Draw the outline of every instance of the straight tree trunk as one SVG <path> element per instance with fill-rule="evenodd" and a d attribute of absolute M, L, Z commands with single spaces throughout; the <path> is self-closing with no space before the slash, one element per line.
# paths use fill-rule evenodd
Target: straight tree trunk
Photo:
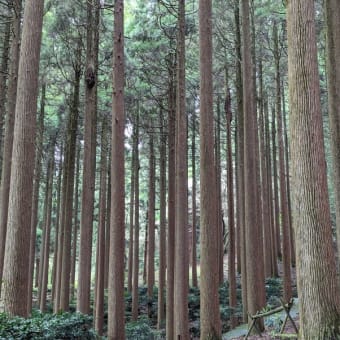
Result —
<path fill-rule="evenodd" d="M 197 228 L 196 223 L 197 225 L 197 220 L 196 209 L 197 211 L 196 202 L 196 188 L 197 184 L 196 179 L 196 125 L 196 117 L 195 110 L 193 110 L 192 115 L 192 150 L 191 159 L 192 165 L 191 163 L 192 171 L 192 251 L 191 255 L 192 271 L 192 287 L 198 287 L 197 272 Z"/>
<path fill-rule="evenodd" d="M 132 320 L 136 321 L 138 317 L 139 298 L 138 294 L 139 270 L 139 202 L 139 172 L 140 168 L 139 159 L 139 153 L 138 149 L 139 141 L 139 112 L 137 112 L 137 115 L 134 128 L 135 146 L 134 155 L 135 153 L 135 169 L 134 167 L 135 175 L 135 206 L 134 211 L 135 215 L 134 220 L 134 232 L 133 255 L 133 264 L 132 287 Z"/>
<path fill-rule="evenodd" d="M 63 169 L 63 147 L 61 144 L 60 151 L 60 158 L 58 168 L 57 192 L 57 198 L 56 215 L 55 230 L 54 253 L 53 259 L 52 278 L 52 299 L 53 300 L 55 305 L 55 297 L 57 282 L 57 268 L 59 243 L 60 227 L 59 229 L 60 223 L 59 224 L 61 212 L 60 214 L 61 203 L 62 171 L 63 173 L 62 167 Z"/>
<path fill-rule="evenodd" d="M 16 104 L 12 162 L 8 214 L 8 232 L 6 238 L 2 297 L 5 312 L 25 317 L 28 315 L 27 306 L 27 283 L 29 279 L 29 259 L 28 255 L 30 247 L 30 229 L 33 183 L 35 151 L 34 144 L 35 139 L 39 65 L 42 29 L 44 0 L 28 0 L 25 4 L 21 53 L 25 58 L 20 58 L 18 77 L 18 88 Z"/>
<path fill-rule="evenodd" d="M 233 174 L 232 149 L 231 127 L 232 117 L 231 102 L 230 89 L 227 87 L 227 91 L 225 103 L 225 108 L 227 128 L 227 177 L 228 211 L 229 233 L 229 245 L 228 268 L 229 276 L 228 274 L 229 282 L 229 305 L 231 309 L 231 328 L 235 328 L 237 324 L 237 319 L 234 315 L 234 311 L 237 305 L 236 286 L 236 279 L 235 256 L 235 232 L 234 209 L 234 197 Z"/>
<path fill-rule="evenodd" d="M 69 116 L 67 131 L 67 139 L 65 149 L 65 161 L 62 195 L 62 211 L 60 219 L 60 226 L 58 252 L 56 303 L 54 307 L 55 312 L 68 310 L 69 306 L 70 291 L 71 251 L 72 217 L 73 207 L 74 178 L 75 164 L 75 155 L 76 143 L 77 127 L 79 112 L 79 103 L 80 81 L 81 74 L 80 55 L 81 51 L 79 45 L 76 52 L 77 62 L 74 69 L 75 73 L 73 96 Z"/>
<path fill-rule="evenodd" d="M 9 19 L 5 25 L 3 45 L 2 50 L 2 56 L 0 70 L 1 70 L 0 75 L 0 158 L 1 160 L 0 164 L 0 168 L 2 168 L 2 161 L 3 139 L 3 132 L 4 120 L 6 111 L 5 106 L 6 106 L 7 92 L 7 83 L 9 71 L 9 66 L 8 68 L 9 60 L 10 49 L 11 27 L 11 22 Z"/>
<path fill-rule="evenodd" d="M 132 288 L 132 281 L 133 259 L 133 242 L 134 220 L 134 196 L 135 180 L 134 176 L 135 174 L 134 168 L 135 170 L 135 151 L 136 147 L 134 144 L 132 148 L 131 163 L 131 168 L 130 191 L 129 216 L 129 241 L 128 264 L 128 280 L 127 284 L 128 290 L 131 294 Z M 137 141 L 133 138 L 133 144 Z"/>
<path fill-rule="evenodd" d="M 82 313 L 86 314 L 90 313 L 91 266 L 92 250 L 93 211 L 94 207 L 95 176 L 96 160 L 96 127 L 97 105 L 98 50 L 99 38 L 98 34 L 99 28 L 99 1 L 87 2 L 87 40 L 86 63 L 87 67 L 85 77 L 85 101 L 84 142 L 83 178 L 82 193 L 82 202 L 80 232 L 79 261 L 78 286 L 77 293 L 77 310 Z"/>
<path fill-rule="evenodd" d="M 75 282 L 76 266 L 77 258 L 78 240 L 79 220 L 78 216 L 79 212 L 79 193 L 80 171 L 80 154 L 81 148 L 79 139 L 78 137 L 76 144 L 76 163 L 75 182 L 74 203 L 73 222 L 72 241 L 71 264 L 70 291 L 71 289 L 70 296 L 71 300 L 73 300 L 75 292 Z"/>
<path fill-rule="evenodd" d="M 217 120 L 215 126 L 215 157 L 216 179 L 216 218 L 218 229 L 218 238 L 217 242 L 218 252 L 218 260 L 219 284 L 223 284 L 224 280 L 224 267 L 224 230 L 223 217 L 222 204 L 221 181 L 221 145 L 220 147 L 221 139 L 221 120 L 220 97 L 217 100 Z"/>
<path fill-rule="evenodd" d="M 236 49 L 237 53 L 236 66 L 237 74 L 236 72 L 237 82 L 236 80 L 237 88 L 237 110 L 238 114 L 237 119 L 237 177 L 238 181 L 237 202 L 237 219 L 238 251 L 238 272 L 241 272 L 242 301 L 243 309 L 243 321 L 247 322 L 247 283 L 246 260 L 245 224 L 245 206 L 244 183 L 244 126 L 243 103 L 242 65 L 241 40 L 240 10 L 239 5 L 239 0 L 235 0 L 235 7 L 234 11 L 236 32 Z"/>
<path fill-rule="evenodd" d="M 244 131 L 244 145 L 245 193 L 245 214 L 246 246 L 247 298 L 248 312 L 252 315 L 263 308 L 264 286 L 264 281 L 260 274 L 262 269 L 259 267 L 264 265 L 260 259 L 260 246 L 262 252 L 262 246 L 260 239 L 259 231 L 263 229 L 258 226 L 259 218 L 257 203 L 258 192 L 257 185 L 258 176 L 257 175 L 257 155 L 255 144 L 257 141 L 257 124 L 255 103 L 254 99 L 255 93 L 253 78 L 253 68 L 251 54 L 251 40 L 249 16 L 249 0 L 242 0 L 243 20 L 243 91 L 244 118 L 245 120 Z"/>
<path fill-rule="evenodd" d="M 109 274 L 108 307 L 108 338 L 111 340 L 119 340 L 125 338 L 124 319 L 125 306 L 124 305 L 124 265 L 125 243 L 125 187 L 124 180 L 125 176 L 124 171 L 124 134 L 125 122 L 124 99 L 124 0 L 115 0 L 114 11 L 114 44 L 113 67 L 113 97 L 112 134 L 111 197 L 110 254 Z"/>
<path fill-rule="evenodd" d="M 216 173 L 215 174 L 213 123 L 213 95 L 212 72 L 212 1 L 199 0 L 199 39 L 200 61 L 200 173 L 200 201 L 201 213 L 200 218 L 201 240 L 201 264 L 200 287 L 200 304 L 201 308 L 200 319 L 201 339 L 221 339 L 221 324 L 220 319 L 218 290 L 219 282 L 218 263 L 217 261 L 218 255 L 216 247 L 217 241 L 218 227 L 216 219 L 216 187 L 211 184 L 215 183 Z"/>
<path fill-rule="evenodd" d="M 36 235 L 38 219 L 39 193 L 41 174 L 41 165 L 43 149 L 44 125 L 45 108 L 46 90 L 46 85 L 44 82 L 42 86 L 40 108 L 40 112 L 38 122 L 38 128 L 36 140 L 35 162 L 34 169 L 34 177 L 33 188 L 32 203 L 31 226 L 30 242 L 29 263 L 29 267 L 28 296 L 27 304 L 28 314 L 30 314 L 32 309 L 33 278 L 34 276 L 34 268 L 36 257 Z M 41 277 L 40 271 L 39 273 L 37 269 L 35 276 L 37 277 Z"/>
<path fill-rule="evenodd" d="M 107 156 L 108 150 L 107 133 L 107 117 L 102 117 L 101 146 L 100 175 L 99 217 L 99 220 L 97 238 L 97 262 L 96 266 L 97 268 L 96 287 L 95 320 L 95 328 L 98 334 L 101 336 L 103 335 L 104 316 L 104 286 L 105 254 L 105 227 L 106 213 L 107 183 Z"/>
<path fill-rule="evenodd" d="M 173 65 L 171 65 L 169 71 L 169 90 L 168 97 L 169 95 L 168 104 L 169 108 L 168 115 L 168 158 L 168 218 L 167 251 L 167 274 L 166 307 L 166 336 L 167 340 L 173 340 L 174 334 L 174 259 L 175 237 L 175 148 L 176 140 L 175 136 L 176 124 L 175 112 L 176 92 L 174 85 Z"/>
<path fill-rule="evenodd" d="M 163 116 L 163 112 L 161 109 L 160 116 L 160 166 L 160 176 L 159 174 L 160 182 L 160 215 L 159 238 L 159 265 L 158 288 L 158 297 L 157 328 L 160 329 L 164 327 L 165 315 L 165 294 L 164 287 L 165 289 L 166 261 L 166 142 L 167 142 L 163 127 L 164 121 Z"/>
<path fill-rule="evenodd" d="M 3 281 L 3 270 L 5 251 L 5 246 L 7 230 L 7 224 L 9 200 L 10 183 L 11 173 L 11 165 L 13 142 L 14 127 L 17 92 L 18 70 L 19 65 L 21 20 L 22 0 L 14 0 L 12 10 L 13 14 L 12 31 L 12 39 L 10 51 L 10 57 L 11 61 L 10 68 L 10 75 L 8 83 L 7 108 L 8 106 L 5 122 L 5 133 L 4 138 L 1 181 L 0 192 L 0 294 Z"/>
<path fill-rule="evenodd" d="M 153 298 L 153 289 L 155 281 L 155 164 L 154 143 L 152 131 L 149 136 L 149 174 L 149 186 L 148 209 L 148 232 L 147 265 L 147 292 L 149 300 L 149 305 Z"/>
<path fill-rule="evenodd" d="M 292 191 L 293 226 L 295 231 L 296 249 L 297 283 L 299 299 L 300 328 L 298 336 L 302 339 L 335 339 L 340 337 L 340 299 L 332 235 L 329 203 L 328 196 L 325 154 L 323 140 L 323 132 L 317 52 L 314 11 L 314 1 L 310 0 L 301 1 L 291 0 L 288 4 L 287 12 L 289 101 L 291 110 L 290 123 L 292 174 L 291 187 Z"/>
<path fill-rule="evenodd" d="M 175 255 L 174 278 L 174 338 L 179 338 L 183 340 L 189 339 L 188 301 L 189 275 L 188 228 L 188 199 L 187 150 L 187 127 L 186 104 L 185 65 L 185 0 L 178 0 L 178 15 L 177 58 L 177 86 L 176 109 L 176 119 L 177 123 L 176 130 L 175 167 L 176 165 L 175 202 Z"/>
<path fill-rule="evenodd" d="M 280 238 L 279 205 L 278 179 L 277 160 L 277 155 L 276 132 L 276 118 L 275 109 L 273 109 L 272 114 L 272 124 L 271 128 L 272 142 L 272 161 L 273 175 L 272 179 L 273 185 L 273 190 L 274 214 L 273 237 L 276 244 L 277 257 L 282 258 L 282 254 Z"/>
<path fill-rule="evenodd" d="M 48 164 L 46 187 L 47 191 L 45 205 L 46 203 L 46 216 L 44 228 L 44 235 L 41 260 L 42 264 L 40 272 L 41 272 L 41 283 L 39 287 L 40 294 L 39 295 L 39 308 L 43 313 L 46 309 L 46 304 L 48 281 L 49 263 L 50 241 L 51 222 L 52 206 L 53 175 L 54 169 L 54 144 L 51 148 L 51 152 Z"/>
<path fill-rule="evenodd" d="M 272 252 L 271 235 L 270 212 L 270 204 L 268 196 L 268 189 L 267 164 L 267 149 L 265 146 L 265 138 L 264 115 L 264 97 L 263 82 L 263 78 L 262 60 L 259 61 L 259 123 L 260 155 L 261 177 L 261 205 L 262 215 L 263 231 L 264 263 L 265 277 L 272 277 L 272 257 L 271 250 Z"/>

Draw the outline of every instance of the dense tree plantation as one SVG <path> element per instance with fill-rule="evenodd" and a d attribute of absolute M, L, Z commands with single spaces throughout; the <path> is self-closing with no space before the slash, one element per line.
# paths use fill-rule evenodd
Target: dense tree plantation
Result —
<path fill-rule="evenodd" d="M 254 323 L 250 337 L 262 332 L 273 338 L 279 336 L 315 340 L 340 338 L 340 293 L 338 280 L 340 233 L 340 6 L 339 0 L 156 0 L 81 0 L 71 1 L 43 0 L 7 0 L 0 3 L 0 339 L 162 339 L 175 340 L 198 339 L 240 339 Z M 292 319 L 286 328 L 276 311 L 288 312 Z M 298 335 L 290 334 L 297 323 Z"/>

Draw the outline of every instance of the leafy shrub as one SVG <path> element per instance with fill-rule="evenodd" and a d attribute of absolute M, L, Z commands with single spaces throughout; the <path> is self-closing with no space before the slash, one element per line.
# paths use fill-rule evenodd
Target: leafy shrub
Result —
<path fill-rule="evenodd" d="M 150 321 L 146 318 L 141 318 L 137 321 L 132 322 L 128 322 L 125 326 L 125 335 L 127 340 L 152 340 L 163 339 L 162 332 L 158 332 L 153 330 L 150 325 Z"/>
<path fill-rule="evenodd" d="M 27 339 L 38 339 L 36 340 L 49 339 L 97 339 L 96 335 L 92 328 L 92 317 L 76 313 L 46 314 L 35 312 L 31 318 L 11 317 L 3 313 L 0 316 L 0 339 L 16 340 Z"/>

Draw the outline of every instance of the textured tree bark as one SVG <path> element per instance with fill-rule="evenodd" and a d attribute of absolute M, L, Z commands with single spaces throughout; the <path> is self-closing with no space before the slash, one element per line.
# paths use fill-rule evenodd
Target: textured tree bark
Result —
<path fill-rule="evenodd" d="M 103 336 L 104 314 L 104 287 L 105 253 L 105 230 L 106 216 L 107 180 L 107 166 L 108 140 L 107 117 L 102 117 L 101 146 L 100 175 L 99 211 L 99 220 L 97 238 L 97 260 L 96 267 L 97 269 L 96 286 L 95 320 L 95 328 L 99 335 Z"/>
<path fill-rule="evenodd" d="M 139 152 L 138 148 L 139 142 L 139 116 L 138 107 L 134 128 L 134 134 L 135 140 L 134 144 L 135 148 L 134 152 L 135 156 L 135 166 L 134 170 L 135 174 L 135 190 L 134 188 L 135 196 L 135 206 L 134 211 L 135 215 L 134 220 L 134 226 L 133 259 L 132 287 L 132 320 L 136 321 L 138 317 L 139 297 L 138 289 L 139 281 L 139 227 L 140 229 L 139 222 L 139 172 L 140 168 L 139 159 Z"/>
<path fill-rule="evenodd" d="M 167 138 L 163 128 L 164 121 L 163 116 L 163 112 L 161 108 L 160 115 L 160 152 L 160 162 L 159 166 L 160 170 L 160 215 L 159 238 L 159 265 L 158 288 L 158 299 L 157 328 L 160 329 L 164 327 L 165 315 L 165 294 L 164 287 L 165 289 L 166 261 L 166 154 L 166 146 Z"/>
<path fill-rule="evenodd" d="M 216 186 L 214 186 L 216 176 L 214 164 L 214 152 L 213 117 L 213 96 L 212 73 L 212 1 L 199 0 L 199 32 L 200 66 L 200 167 L 200 190 L 201 194 L 200 198 L 201 214 L 200 218 L 201 238 L 201 255 L 200 298 L 201 312 L 200 317 L 201 339 L 221 339 L 221 326 L 219 308 L 218 285 L 219 285 L 218 268 L 218 254 L 216 249 L 218 228 L 216 218 Z"/>
<path fill-rule="evenodd" d="M 60 149 L 60 158 L 58 166 L 58 170 L 57 191 L 57 198 L 56 215 L 55 230 L 54 253 L 53 259 L 52 278 L 52 300 L 55 306 L 56 289 L 57 283 L 57 265 L 59 245 L 58 241 L 59 239 L 60 231 L 59 225 L 60 226 L 59 220 L 60 222 L 61 208 L 61 194 L 63 166 L 63 147 L 61 144 Z"/>
<path fill-rule="evenodd" d="M 228 277 L 229 279 L 229 305 L 231 309 L 231 328 L 236 327 L 237 323 L 237 319 L 234 315 L 234 310 L 237 306 L 236 287 L 235 252 L 235 231 L 234 208 L 234 197 L 233 174 L 232 144 L 231 131 L 232 112 L 231 107 L 231 101 L 230 90 L 228 87 L 227 91 L 225 105 L 226 120 L 227 126 L 227 179 L 228 211 L 229 233 L 228 271 L 229 273 Z"/>
<path fill-rule="evenodd" d="M 276 250 L 277 252 L 276 257 L 282 258 L 282 253 L 280 237 L 279 206 L 279 202 L 278 179 L 277 161 L 276 126 L 276 113 L 274 108 L 272 111 L 271 133 L 272 137 L 272 159 L 273 175 L 272 180 L 273 184 L 273 192 L 274 214 L 274 218 L 273 233 L 274 241 L 276 244 Z"/>
<path fill-rule="evenodd" d="M 76 265 L 78 245 L 79 218 L 78 216 L 79 212 L 79 199 L 80 165 L 80 154 L 81 148 L 79 139 L 78 137 L 76 144 L 76 157 L 75 184 L 74 201 L 73 224 L 72 238 L 71 261 L 70 294 L 71 301 L 74 297 L 75 291 L 75 283 Z"/>
<path fill-rule="evenodd" d="M 235 7 L 234 12 L 236 32 L 236 47 L 237 55 L 236 66 L 237 74 L 236 72 L 237 82 L 236 80 L 237 110 L 238 114 L 237 119 L 237 195 L 237 208 L 236 212 L 237 216 L 237 228 L 238 242 L 237 252 L 238 266 L 237 264 L 238 271 L 241 275 L 242 296 L 243 314 L 243 321 L 247 323 L 247 284 L 246 261 L 245 225 L 245 207 L 244 184 L 244 126 L 243 103 L 242 65 L 241 40 L 240 10 L 239 5 L 239 0 L 235 0 Z"/>
<path fill-rule="evenodd" d="M 148 205 L 148 232 L 147 265 L 147 292 L 150 303 L 153 298 L 153 289 L 155 281 L 155 164 L 154 143 L 152 131 L 149 136 L 149 182 Z M 148 306 L 149 308 L 150 304 L 149 302 Z"/>
<path fill-rule="evenodd" d="M 7 95 L 8 108 L 5 121 L 5 130 L 3 150 L 2 170 L 0 192 L 0 263 L 0 293 L 2 283 L 4 259 L 5 253 L 5 245 L 7 229 L 7 224 L 9 200 L 10 183 L 11 173 L 11 165 L 13 142 L 15 111 L 17 92 L 18 69 L 19 65 L 20 41 L 20 28 L 21 18 L 22 0 L 15 0 L 13 3 L 12 13 L 13 11 L 12 35 L 13 33 L 10 51 L 11 64 L 10 67 L 10 75 L 8 83 L 8 97 Z"/>
<path fill-rule="evenodd" d="M 264 278 L 260 276 L 263 269 L 263 263 L 259 253 L 262 248 L 260 233 L 262 230 L 258 224 L 259 220 L 257 201 L 258 193 L 257 182 L 258 178 L 257 169 L 257 154 L 255 144 L 257 141 L 257 126 L 256 111 L 254 99 L 255 93 L 253 78 L 253 68 L 251 54 L 251 39 L 249 19 L 249 0 L 242 0 L 243 20 L 243 94 L 244 116 L 245 121 L 244 130 L 244 140 L 245 152 L 244 156 L 245 182 L 245 213 L 246 247 L 247 297 L 248 313 L 254 314 L 263 307 L 264 287 Z"/>
<path fill-rule="evenodd" d="M 310 0 L 301 1 L 295 0 L 289 0 L 287 10 L 289 102 L 291 110 L 290 123 L 291 149 L 291 158 L 292 162 L 291 171 L 292 179 L 291 183 L 292 195 L 293 226 L 295 231 L 296 251 L 297 281 L 299 300 L 300 328 L 298 336 L 302 339 L 335 339 L 340 337 L 340 298 L 333 245 L 327 183 L 325 154 L 323 140 L 323 132 L 317 52 L 314 11 L 314 1 Z"/>
<path fill-rule="evenodd" d="M 337 238 L 338 252 L 340 248 L 340 147 L 339 149 L 340 141 L 340 66 L 337 64 L 340 57 L 340 2 L 333 0 L 327 0 L 324 2 L 325 6 L 325 10 L 327 26 L 327 69 L 328 91 L 328 102 L 331 139 L 332 162 L 333 180 L 335 198 L 337 234 Z"/>
<path fill-rule="evenodd" d="M 115 0 L 114 7 L 114 44 L 113 67 L 113 81 L 112 132 L 111 196 L 110 254 L 109 275 L 109 280 L 108 321 L 108 338 L 114 340 L 125 339 L 124 318 L 125 307 L 124 304 L 124 264 L 125 242 L 125 211 L 124 156 L 124 134 L 125 122 L 124 99 L 124 0 Z"/>
<path fill-rule="evenodd" d="M 176 140 L 175 135 L 176 125 L 175 114 L 176 92 L 174 85 L 174 80 L 173 65 L 175 62 L 169 66 L 169 83 L 168 104 L 169 108 L 168 113 L 168 155 L 168 221 L 167 258 L 167 268 L 166 313 L 166 336 L 167 340 L 173 340 L 174 334 L 174 261 L 175 227 L 175 148 Z"/>
<path fill-rule="evenodd" d="M 263 235 L 264 261 L 264 271 L 265 277 L 272 277 L 272 250 L 271 235 L 270 212 L 270 202 L 268 196 L 268 189 L 267 166 L 267 149 L 265 146 L 265 138 L 264 115 L 264 105 L 265 97 L 264 99 L 263 78 L 263 73 L 262 60 L 259 60 L 259 114 L 258 112 L 259 120 L 259 136 L 260 156 L 261 178 L 261 209 L 262 213 Z"/>
<path fill-rule="evenodd" d="M 44 4 L 44 0 L 28 0 L 25 5 L 21 53 L 25 57 L 20 59 L 18 75 L 18 88 L 15 113 L 15 119 L 11 173 L 10 189 L 8 213 L 8 230 L 6 242 L 4 265 L 2 297 L 5 313 L 27 317 L 27 283 L 29 278 L 28 267 L 29 262 L 30 232 L 31 211 L 33 184 L 35 149 L 34 143 L 35 139 L 39 65 Z"/>
<path fill-rule="evenodd" d="M 132 282 L 133 260 L 133 242 L 134 220 L 134 197 L 135 179 L 134 174 L 135 176 L 135 155 L 134 150 L 135 152 L 136 146 L 133 144 L 137 141 L 135 140 L 137 139 L 133 138 L 133 142 L 131 160 L 131 165 L 130 170 L 131 168 L 130 190 L 129 216 L 129 241 L 128 264 L 128 273 L 127 284 L 128 292 L 130 292 L 131 294 L 132 288 Z"/>
<path fill-rule="evenodd" d="M 62 241 L 59 245 L 60 251 L 60 288 L 58 306 L 58 310 L 62 310 L 65 311 L 69 309 L 70 288 L 71 254 L 72 215 L 73 209 L 74 178 L 75 166 L 75 157 L 76 141 L 79 104 L 80 82 L 81 70 L 80 72 L 81 65 L 79 64 L 75 66 L 75 79 L 74 90 L 68 125 L 67 140 L 65 155 L 65 164 L 63 196 L 63 211 L 60 228 Z"/>
<path fill-rule="evenodd" d="M 86 62 L 87 68 L 85 78 L 85 100 L 84 145 L 83 177 L 82 192 L 82 202 L 80 232 L 79 259 L 79 266 L 77 296 L 77 310 L 82 313 L 86 314 L 90 313 L 91 266 L 92 250 L 94 196 L 95 186 L 96 150 L 97 89 L 98 65 L 99 23 L 99 18 L 100 12 L 99 10 L 100 2 L 98 1 L 87 2 L 87 31 Z"/>
<path fill-rule="evenodd" d="M 4 121 L 6 110 L 5 108 L 7 96 L 7 84 L 9 69 L 8 65 L 9 63 L 10 44 L 11 32 L 11 22 L 9 19 L 5 25 L 2 52 L 1 64 L 0 69 L 1 69 L 0 76 L 0 168 L 2 168 L 2 161 L 3 139 L 3 133 Z"/>
<path fill-rule="evenodd" d="M 34 275 L 34 268 L 36 257 L 36 235 L 38 219 L 39 191 L 40 186 L 41 170 L 41 165 L 43 149 L 44 122 L 45 110 L 46 88 L 46 84 L 44 82 L 42 86 L 40 107 L 40 111 L 38 123 L 38 128 L 36 140 L 35 160 L 34 171 L 33 193 L 32 198 L 31 226 L 30 235 L 29 267 L 28 272 L 29 272 L 27 310 L 28 314 L 30 314 L 32 309 L 33 277 Z M 35 276 L 41 278 L 41 272 L 37 270 Z M 39 278 L 39 284 L 41 281 Z M 40 263 L 42 262 L 40 258 Z"/>
<path fill-rule="evenodd" d="M 192 287 L 198 287 L 197 272 L 197 228 L 196 223 L 197 225 L 197 220 L 196 209 L 197 211 L 196 202 L 196 189 L 197 185 L 196 176 L 196 140 L 195 142 L 196 136 L 196 117 L 195 110 L 193 110 L 192 115 L 192 145 L 191 156 L 192 178 L 192 249 L 191 253 L 192 275 Z"/>
<path fill-rule="evenodd" d="M 217 100 L 217 119 L 215 123 L 215 158 L 216 180 L 216 218 L 218 229 L 218 238 L 217 242 L 218 252 L 218 268 L 219 284 L 223 284 L 224 280 L 224 233 L 223 216 L 222 205 L 221 180 L 221 125 L 221 120 L 220 97 Z"/>
<path fill-rule="evenodd" d="M 42 251 L 41 256 L 42 265 L 40 270 L 41 274 L 41 278 L 39 288 L 39 308 L 43 313 L 46 309 L 46 304 L 48 280 L 49 259 L 50 245 L 51 220 L 52 210 L 52 197 L 53 183 L 54 161 L 54 153 L 55 149 L 54 146 L 50 146 L 51 152 L 49 157 L 47 174 L 46 189 L 46 202 L 45 200 L 46 208 L 46 216 L 44 219 L 44 234 Z"/>
<path fill-rule="evenodd" d="M 176 130 L 175 163 L 176 169 L 175 198 L 175 255 L 174 278 L 174 338 L 179 338 L 183 340 L 189 339 L 188 304 L 189 265 L 188 238 L 188 199 L 187 150 L 187 121 L 186 110 L 185 59 L 185 0 L 178 0 L 178 13 L 177 60 L 177 86 L 176 109 L 176 119 L 177 123 Z"/>

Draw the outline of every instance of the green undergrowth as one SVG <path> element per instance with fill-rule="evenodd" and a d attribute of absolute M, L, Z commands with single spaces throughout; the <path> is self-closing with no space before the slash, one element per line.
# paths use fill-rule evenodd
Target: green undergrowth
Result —
<path fill-rule="evenodd" d="M 0 313 L 0 339 L 16 340 L 31 339 L 43 340 L 44 339 L 85 339 L 97 339 L 96 333 L 92 328 L 92 317 L 77 313 L 61 313 L 57 314 L 41 313 L 37 311 L 33 311 L 32 317 L 26 319 L 19 317 L 11 317 L 4 313 Z"/>

